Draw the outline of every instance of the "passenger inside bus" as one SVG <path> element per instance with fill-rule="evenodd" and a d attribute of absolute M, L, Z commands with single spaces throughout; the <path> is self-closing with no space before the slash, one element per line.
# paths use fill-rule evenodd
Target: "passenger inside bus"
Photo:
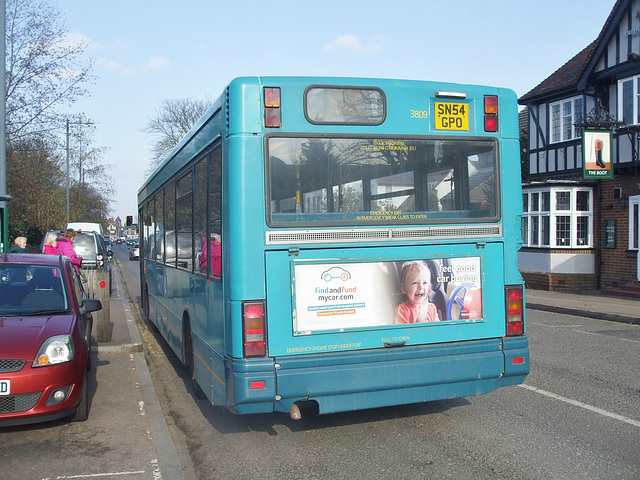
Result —
<path fill-rule="evenodd" d="M 219 234 L 212 233 L 209 242 L 206 241 L 206 231 L 203 234 L 203 242 L 202 251 L 200 257 L 200 272 L 206 272 L 208 264 L 210 267 L 212 276 L 220 277 L 221 273 L 221 261 L 222 247 L 220 242 L 221 238 Z"/>

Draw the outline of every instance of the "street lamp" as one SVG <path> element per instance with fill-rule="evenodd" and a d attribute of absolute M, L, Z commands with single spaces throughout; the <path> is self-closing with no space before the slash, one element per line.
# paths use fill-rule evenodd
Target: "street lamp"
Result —
<path fill-rule="evenodd" d="M 94 125 L 94 122 L 71 122 L 67 117 L 66 122 L 66 223 L 65 225 L 69 223 L 70 217 L 70 147 L 69 143 L 70 137 L 70 124 L 89 125 Z"/>

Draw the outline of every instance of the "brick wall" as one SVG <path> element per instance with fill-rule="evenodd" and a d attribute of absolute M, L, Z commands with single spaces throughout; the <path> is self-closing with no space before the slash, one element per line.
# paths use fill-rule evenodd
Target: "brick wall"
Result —
<path fill-rule="evenodd" d="M 596 246 L 600 241 L 601 251 L 600 276 L 600 284 L 601 288 L 618 286 L 636 281 L 637 252 L 628 250 L 629 234 L 629 195 L 639 195 L 640 191 L 637 176 L 629 174 L 620 174 L 616 172 L 614 179 L 602 180 L 600 184 L 601 204 L 601 216 L 599 230 L 594 231 Z M 604 248 L 604 228 L 606 220 L 616 220 L 616 229 L 615 248 Z M 617 187 L 621 189 L 621 198 L 614 200 L 614 191 Z"/>
<path fill-rule="evenodd" d="M 593 290 L 595 279 L 593 274 L 557 274 L 541 272 L 527 272 L 521 271 L 526 287 L 540 290 L 564 292 L 576 292 Z"/>

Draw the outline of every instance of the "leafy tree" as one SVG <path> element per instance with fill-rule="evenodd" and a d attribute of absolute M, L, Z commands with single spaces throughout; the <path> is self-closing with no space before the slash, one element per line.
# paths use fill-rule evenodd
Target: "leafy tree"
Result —
<path fill-rule="evenodd" d="M 10 204 L 10 237 L 21 235 L 27 235 L 30 244 L 39 243 L 40 239 L 37 232 L 42 232 L 64 225 L 66 196 L 64 185 L 65 177 L 51 146 L 40 139 L 24 139 L 8 145 L 7 152 L 7 178 L 8 190 L 12 197 Z"/>
<path fill-rule="evenodd" d="M 76 184 L 71 188 L 70 195 L 71 204 L 70 207 L 70 220 L 78 219 L 82 221 L 105 224 L 108 217 L 109 204 L 107 199 L 94 185 L 82 184 Z"/>
<path fill-rule="evenodd" d="M 171 100 L 163 100 L 156 109 L 155 114 L 148 122 L 143 131 L 151 136 L 152 142 L 150 149 L 152 156 L 147 173 L 151 173 L 164 159 L 186 134 L 197 121 L 206 111 L 212 103 L 209 99 L 201 100 L 194 100 L 190 98 L 182 98 Z"/>

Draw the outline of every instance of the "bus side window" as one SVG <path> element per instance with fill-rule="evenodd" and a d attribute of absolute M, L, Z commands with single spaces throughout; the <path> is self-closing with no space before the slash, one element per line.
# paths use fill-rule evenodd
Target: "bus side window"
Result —
<path fill-rule="evenodd" d="M 194 224 L 194 241 L 195 245 L 194 252 L 194 260 L 196 272 L 207 274 L 207 263 L 203 254 L 204 239 L 207 237 L 207 157 L 205 156 L 196 162 L 194 169 L 194 189 L 193 193 L 194 203 L 194 214 L 193 218 Z"/>
<path fill-rule="evenodd" d="M 209 255 L 211 259 L 209 263 L 210 267 L 210 276 L 218 278 L 222 276 L 221 260 L 222 244 L 222 156 L 221 147 L 217 146 L 211 153 L 210 161 L 209 206 Z"/>

